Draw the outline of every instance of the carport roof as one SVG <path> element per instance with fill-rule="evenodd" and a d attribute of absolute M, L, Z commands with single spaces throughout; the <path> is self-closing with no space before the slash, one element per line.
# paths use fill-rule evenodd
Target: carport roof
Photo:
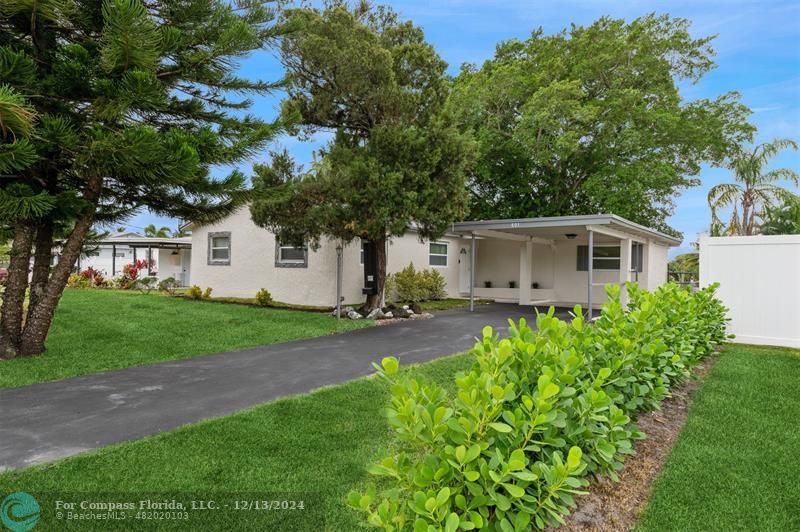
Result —
<path fill-rule="evenodd" d="M 681 239 L 672 236 L 636 223 L 616 215 L 610 214 L 600 214 L 596 215 L 581 215 L 493 220 L 466 221 L 454 223 L 452 227 L 453 232 L 463 234 L 469 234 L 475 231 L 488 230 L 518 233 L 529 233 L 536 229 L 548 230 L 568 229 L 586 231 L 588 226 L 608 226 L 612 229 L 617 229 L 635 235 L 643 236 L 662 241 L 670 245 L 677 245 L 681 243 Z"/>

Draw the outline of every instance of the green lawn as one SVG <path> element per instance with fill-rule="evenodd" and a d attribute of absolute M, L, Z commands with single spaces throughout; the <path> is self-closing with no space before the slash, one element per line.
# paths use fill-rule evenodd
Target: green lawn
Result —
<path fill-rule="evenodd" d="M 219 493 L 214 499 L 223 499 L 232 492 L 250 493 L 261 498 L 303 499 L 307 502 L 305 510 L 285 513 L 221 512 L 197 515 L 203 521 L 178 523 L 188 530 L 215 530 L 348 531 L 357 529 L 361 515 L 347 508 L 343 501 L 349 490 L 364 483 L 368 477 L 365 467 L 386 453 L 391 437 L 382 410 L 388 401 L 387 384 L 377 379 L 365 378 L 310 394 L 273 402 L 235 415 L 186 427 L 159 436 L 107 448 L 97 452 L 13 473 L 0 473 L 0 496 L 13 491 L 26 490 L 38 499 L 42 508 L 42 530 L 55 529 L 51 501 L 66 493 L 124 493 L 137 494 L 159 492 L 170 498 L 182 493 L 207 498 L 209 492 Z M 408 370 L 453 389 L 453 374 L 470 366 L 471 357 L 460 355 L 413 367 Z M 109 523 L 80 522 L 81 530 L 109 530 Z M 163 522 L 157 529 L 167 529 Z"/>
<path fill-rule="evenodd" d="M 335 333 L 373 325 L 371 321 L 336 320 L 325 314 L 235 305 L 213 304 L 158 295 L 108 290 L 67 289 L 59 306 L 47 343 L 47 352 L 40 357 L 0 361 L 0 388 L 8 388 L 91 373 L 250 347 Z"/>
<path fill-rule="evenodd" d="M 421 308 L 425 311 L 435 311 L 455 309 L 465 308 L 469 307 L 469 299 L 451 298 L 445 298 L 447 299 L 425 301 L 420 303 Z M 475 298 L 475 305 L 484 305 L 492 302 L 491 300 L 483 299 L 479 299 Z"/>
<path fill-rule="evenodd" d="M 694 399 L 687 422 L 654 489 L 650 502 L 639 528 L 643 531 L 769 530 L 774 531 L 800 530 L 800 351 L 748 346 L 728 346 Z"/>

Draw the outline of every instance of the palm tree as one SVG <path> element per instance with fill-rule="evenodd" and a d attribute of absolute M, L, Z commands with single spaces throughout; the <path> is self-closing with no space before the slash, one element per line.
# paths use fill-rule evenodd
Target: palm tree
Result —
<path fill-rule="evenodd" d="M 172 230 L 171 235 L 171 236 L 176 238 L 189 236 L 191 234 L 188 230 L 184 224 L 179 224 L 176 228 Z"/>
<path fill-rule="evenodd" d="M 793 197 L 787 199 L 782 205 L 774 206 L 767 206 L 765 211 L 764 222 L 761 227 L 761 233 L 767 235 L 775 235 L 800 234 L 800 195 L 793 195 Z"/>
<path fill-rule="evenodd" d="M 795 141 L 788 139 L 776 139 L 771 142 L 758 145 L 751 152 L 741 149 L 730 158 L 726 166 L 734 172 L 736 182 L 720 184 L 711 188 L 708 195 L 708 201 L 712 214 L 711 235 L 752 235 L 758 232 L 757 218 L 762 217 L 764 208 L 784 199 L 793 193 L 777 185 L 778 181 L 785 180 L 800 186 L 800 175 L 792 169 L 784 168 L 764 171 L 770 160 L 783 150 L 789 148 L 797 150 L 798 146 Z M 726 226 L 719 217 L 719 210 L 731 206 L 733 210 L 730 221 Z M 741 217 L 738 211 L 741 207 Z"/>
<path fill-rule="evenodd" d="M 148 237 L 156 237 L 165 238 L 169 236 L 170 231 L 168 227 L 164 226 L 157 228 L 154 224 L 150 224 L 144 228 L 144 235 Z"/>

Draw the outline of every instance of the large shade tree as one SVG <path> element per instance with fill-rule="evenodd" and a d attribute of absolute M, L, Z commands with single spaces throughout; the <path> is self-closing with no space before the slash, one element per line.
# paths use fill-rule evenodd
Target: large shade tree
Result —
<path fill-rule="evenodd" d="M 767 209 L 772 208 L 776 217 L 778 213 L 775 209 L 778 205 L 791 202 L 793 193 L 780 185 L 784 181 L 800 187 L 800 174 L 789 168 L 767 169 L 771 160 L 785 149 L 797 150 L 798 146 L 795 141 L 788 139 L 776 139 L 749 149 L 742 147 L 734 151 L 725 165 L 733 172 L 735 182 L 718 184 L 711 188 L 708 194 L 708 201 L 712 216 L 711 229 L 712 235 L 753 235 L 760 231 L 760 222 L 768 213 Z M 721 217 L 720 211 L 726 208 L 732 208 L 727 224 Z"/>
<path fill-rule="evenodd" d="M 63 0 L 3 0 L 0 11 L 0 224 L 13 235 L 9 272 L 0 319 L 0 357 L 40 354 L 62 291 L 93 225 L 111 224 L 144 207 L 160 215 L 203 220 L 226 215 L 248 198 L 246 182 L 239 171 L 218 179 L 210 178 L 211 165 L 238 163 L 262 150 L 280 127 L 245 114 L 250 103 L 246 95 L 271 91 L 273 84 L 236 76 L 237 61 L 252 51 L 267 46 L 282 32 L 271 4 L 260 0 L 148 0 L 67 1 Z M 51 270 L 51 252 L 59 238 L 60 260 Z M 26 289 L 31 289 L 26 315 L 23 311 Z"/>
<path fill-rule="evenodd" d="M 311 170 L 303 174 L 285 154 L 275 157 L 271 166 L 257 166 L 254 186 L 257 194 L 250 211 L 255 222 L 276 232 L 281 241 L 316 245 L 323 237 L 349 242 L 359 238 L 374 242 L 377 255 L 377 293 L 367 296 L 367 306 L 374 308 L 381 302 L 386 270 L 386 243 L 391 237 L 404 234 L 412 223 L 422 238 L 440 237 L 450 223 L 464 214 L 466 203 L 464 176 L 470 157 L 470 139 L 453 127 L 443 109 L 448 93 L 445 63 L 425 40 L 421 29 L 406 21 L 401 21 L 390 9 L 362 4 L 353 9 L 336 3 L 323 9 L 301 9 L 288 12 L 290 23 L 297 31 L 284 38 L 280 55 L 287 70 L 289 86 L 283 113 L 299 120 L 298 134 L 332 131 L 334 137 L 321 151 Z"/>
<path fill-rule="evenodd" d="M 696 82 L 713 67 L 712 37 L 692 38 L 687 20 L 651 15 L 628 22 L 604 17 L 586 27 L 574 25 L 558 33 L 546 36 L 540 28 L 525 40 L 511 40 L 498 45 L 495 56 L 478 68 L 466 64 L 458 77 L 449 105 L 464 126 L 475 132 L 478 143 L 478 161 L 470 176 L 471 218 L 480 219 L 579 214 L 612 213 L 670 232 L 665 220 L 672 211 L 675 193 L 698 182 L 695 178 L 703 162 L 719 163 L 738 142 L 749 139 L 753 128 L 745 122 L 749 110 L 738 102 L 738 95 L 730 92 L 715 99 L 684 100 L 679 91 L 680 81 Z"/>

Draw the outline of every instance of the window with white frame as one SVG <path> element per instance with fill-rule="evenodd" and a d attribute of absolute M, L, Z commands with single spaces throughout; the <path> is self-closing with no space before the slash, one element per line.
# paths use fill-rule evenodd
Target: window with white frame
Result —
<path fill-rule="evenodd" d="M 231 236 L 230 232 L 217 232 L 208 234 L 208 265 L 230 265 L 231 255 Z"/>
<path fill-rule="evenodd" d="M 444 242 L 431 242 L 429 245 L 429 266 L 446 267 L 448 264 L 448 243 Z"/>
<path fill-rule="evenodd" d="M 276 242 L 276 267 L 307 267 L 308 255 L 308 251 L 306 246 L 294 246 Z"/>
<path fill-rule="evenodd" d="M 619 270 L 620 266 L 620 245 L 595 245 L 593 248 L 593 270 Z M 577 271 L 588 271 L 588 245 L 581 245 L 577 247 Z"/>

